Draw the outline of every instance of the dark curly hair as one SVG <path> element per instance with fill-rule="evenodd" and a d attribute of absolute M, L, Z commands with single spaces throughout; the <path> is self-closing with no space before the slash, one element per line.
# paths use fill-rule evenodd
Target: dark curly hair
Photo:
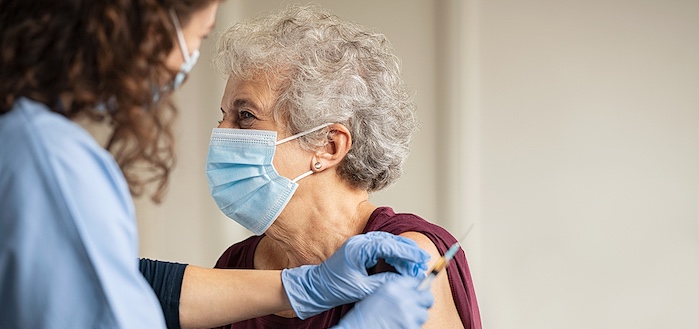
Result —
<path fill-rule="evenodd" d="M 0 0 L 0 115 L 9 111 L 17 99 L 25 97 L 44 104 L 56 112 L 70 119 L 84 117 L 94 122 L 107 120 L 113 131 L 106 148 L 114 155 L 135 197 L 142 194 L 146 184 L 156 181 L 157 187 L 151 197 L 156 203 L 161 200 L 166 189 L 169 175 L 174 163 L 174 138 L 171 130 L 177 111 L 170 100 L 169 92 L 161 92 L 174 73 L 165 67 L 165 60 L 174 47 L 175 29 L 169 15 L 169 10 L 174 10 L 184 26 L 193 13 L 218 0 L 66 0 L 59 1 L 32 0 Z M 71 102 L 64 107 L 60 98 L 67 95 Z M 160 95 L 154 100 L 156 91 Z M 141 171 L 147 167 L 147 174 Z"/>

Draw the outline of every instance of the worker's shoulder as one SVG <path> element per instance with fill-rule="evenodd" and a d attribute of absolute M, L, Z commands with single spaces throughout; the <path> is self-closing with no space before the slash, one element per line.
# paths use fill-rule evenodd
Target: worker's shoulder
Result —
<path fill-rule="evenodd" d="M 26 163 L 32 159 L 46 162 L 51 157 L 60 157 L 70 159 L 77 155 L 86 153 L 104 155 L 105 151 L 101 148 L 88 132 L 77 124 L 65 117 L 52 111 L 44 104 L 24 98 L 19 98 L 10 111 L 0 116 L 0 157 L 7 161 L 14 159 L 20 163 Z"/>

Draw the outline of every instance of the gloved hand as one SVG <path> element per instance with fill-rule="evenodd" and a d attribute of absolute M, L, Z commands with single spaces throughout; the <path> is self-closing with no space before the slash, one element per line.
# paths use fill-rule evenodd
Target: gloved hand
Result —
<path fill-rule="evenodd" d="M 371 232 L 359 235 L 350 238 L 329 258 L 319 265 L 307 265 L 282 271 L 282 282 L 293 309 L 299 318 L 304 319 L 340 305 L 355 302 L 363 299 L 387 282 L 400 275 L 395 273 L 381 273 L 369 276 L 366 269 L 377 264 L 379 258 L 383 258 L 390 265 L 394 266 L 399 273 L 414 277 L 422 277 L 427 267 L 426 263 L 430 258 L 429 254 L 419 248 L 415 242 L 409 239 L 384 232 Z"/>
<path fill-rule="evenodd" d="M 386 284 L 364 300 L 355 304 L 353 309 L 343 317 L 333 329 L 350 329 L 359 328 L 376 329 L 380 328 L 391 329 L 402 329 L 420 328 L 428 318 L 428 309 L 433 305 L 434 299 L 430 289 L 418 290 L 419 279 L 412 277 L 402 276 Z"/>

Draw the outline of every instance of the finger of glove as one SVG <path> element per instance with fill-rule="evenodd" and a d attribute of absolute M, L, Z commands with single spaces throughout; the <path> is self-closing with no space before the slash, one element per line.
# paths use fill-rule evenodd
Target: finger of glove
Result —
<path fill-rule="evenodd" d="M 383 234 L 379 235 L 366 233 L 367 242 L 359 246 L 363 248 L 365 259 L 365 266 L 370 267 L 375 266 L 379 258 L 390 259 L 393 263 L 398 264 L 402 261 L 418 263 L 425 263 L 429 260 L 430 255 L 419 247 L 416 242 L 411 239 L 387 233 L 388 235 Z M 406 273 L 414 271 L 413 266 L 401 266 Z M 385 233 L 387 232 L 369 232 L 372 233 Z"/>
<path fill-rule="evenodd" d="M 392 327 L 409 328 L 419 328 L 425 323 L 428 318 L 428 309 L 433 305 L 433 294 L 428 290 L 418 292 L 417 287 L 420 281 L 410 277 L 402 276 L 386 284 L 379 293 L 383 295 L 384 300 L 389 300 L 392 305 L 396 316 L 392 320 L 394 322 Z"/>
<path fill-rule="evenodd" d="M 422 328 L 422 325 L 427 321 L 428 317 L 428 309 L 426 308 L 416 308 L 409 313 L 411 318 L 414 325 L 408 328 Z"/>
<path fill-rule="evenodd" d="M 401 297 L 399 304 L 400 309 L 406 319 L 411 319 L 408 323 L 413 325 L 409 327 L 419 328 L 427 321 L 429 308 L 433 305 L 434 301 L 433 294 L 429 289 L 425 290 L 417 290 L 418 281 L 408 277 L 404 277 L 396 280 L 397 287 L 402 288 Z"/>
<path fill-rule="evenodd" d="M 417 290 L 415 287 L 417 295 L 416 301 L 417 300 L 419 306 L 426 308 L 424 309 L 428 309 L 432 307 L 434 303 L 434 297 L 430 289 L 421 290 Z"/>
<path fill-rule="evenodd" d="M 388 283 L 381 289 L 387 291 L 384 293 L 391 295 L 397 299 L 395 300 L 406 301 L 415 301 L 416 304 L 424 308 L 430 308 L 434 302 L 434 298 L 430 289 L 418 290 L 418 287 L 421 281 L 416 278 L 405 276 L 398 276 Z"/>
<path fill-rule="evenodd" d="M 344 288 L 340 289 L 342 293 L 334 293 L 335 299 L 343 301 L 341 304 L 356 302 L 366 298 L 376 293 L 380 290 L 385 288 L 386 284 L 400 277 L 400 274 L 389 272 L 384 272 L 368 276 L 356 278 L 351 284 L 345 284 L 348 286 L 352 286 L 352 289 Z M 337 285 L 333 290 L 338 290 Z"/>
<path fill-rule="evenodd" d="M 396 269 L 398 273 L 409 276 L 414 277 L 421 279 L 425 277 L 425 272 L 428 267 L 426 262 L 419 262 L 409 261 L 404 259 L 394 258 L 389 257 L 385 259 L 386 263 L 392 266 Z"/>
<path fill-rule="evenodd" d="M 383 272 L 364 277 L 363 280 L 362 285 L 367 288 L 371 290 L 367 295 L 372 294 L 380 289 L 385 289 L 384 286 L 389 283 L 396 280 L 402 276 L 397 273 L 387 272 Z"/>
<path fill-rule="evenodd" d="M 350 275 L 355 275 L 364 276 L 368 275 L 365 264 L 367 262 L 367 258 L 371 258 L 373 255 L 364 246 L 368 240 L 365 234 L 361 234 L 349 238 L 337 251 L 322 263 L 330 273 L 338 272 L 345 276 Z"/>
<path fill-rule="evenodd" d="M 318 272 L 321 279 L 317 280 L 316 285 L 317 290 L 324 292 L 316 297 L 323 300 L 328 304 L 333 303 L 337 305 L 356 302 L 365 298 L 369 295 L 375 292 L 389 282 L 400 276 L 396 273 L 387 272 L 371 275 L 363 274 L 359 274 L 352 270 L 342 270 L 334 269 L 334 271 L 321 264 Z"/>

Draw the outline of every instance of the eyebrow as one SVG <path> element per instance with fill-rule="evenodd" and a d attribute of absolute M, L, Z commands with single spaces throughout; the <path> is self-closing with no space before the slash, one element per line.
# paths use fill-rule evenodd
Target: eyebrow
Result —
<path fill-rule="evenodd" d="M 233 105 L 232 109 L 237 109 L 241 107 L 247 106 L 259 111 L 260 109 L 257 105 L 248 99 L 246 98 L 238 98 L 233 101 L 232 105 Z"/>

